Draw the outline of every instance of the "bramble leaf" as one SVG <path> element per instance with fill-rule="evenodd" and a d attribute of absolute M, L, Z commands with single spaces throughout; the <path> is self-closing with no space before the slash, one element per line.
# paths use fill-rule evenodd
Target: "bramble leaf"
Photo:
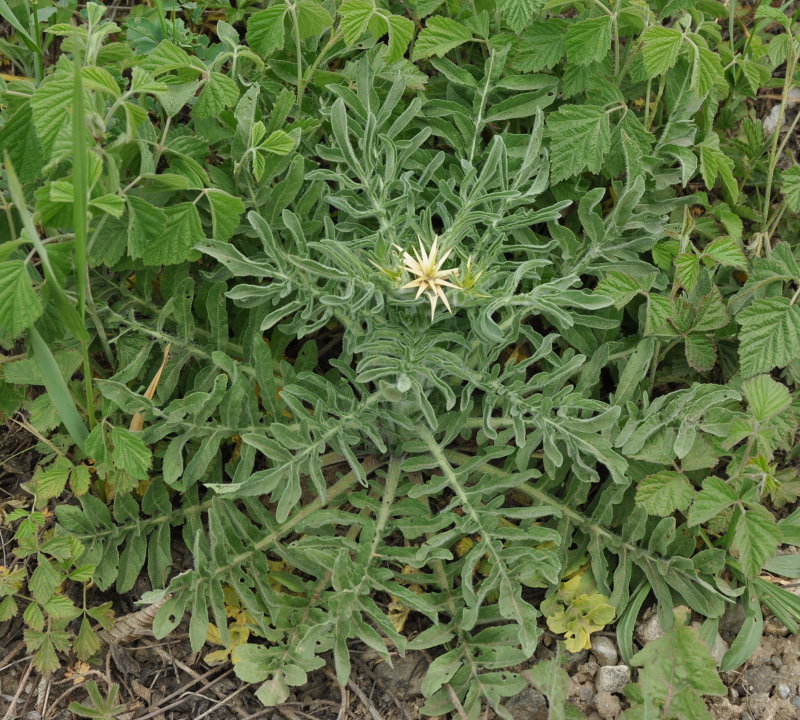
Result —
<path fill-rule="evenodd" d="M 43 307 L 38 295 L 34 291 L 31 277 L 24 260 L 8 260 L 0 264 L 0 328 L 15 338 L 32 325 L 42 315 Z"/>
<path fill-rule="evenodd" d="M 655 26 L 648 29 L 642 36 L 643 44 L 643 58 L 648 77 L 653 78 L 663 74 L 673 67 L 679 55 L 684 37 L 677 29 Z"/>
<path fill-rule="evenodd" d="M 608 116 L 603 107 L 592 105 L 564 105 L 548 117 L 547 133 L 551 140 L 551 179 L 554 184 L 583 171 L 598 172 L 602 166 L 603 157 L 610 147 L 610 126 Z"/>
<path fill-rule="evenodd" d="M 428 19 L 425 27 L 418 35 L 411 58 L 414 61 L 434 56 L 440 57 L 456 47 L 472 39 L 473 35 L 471 30 L 454 20 L 445 17 L 433 16 Z"/>
<path fill-rule="evenodd" d="M 784 367 L 795 359 L 800 358 L 800 305 L 792 304 L 790 299 L 785 297 L 759 298 L 737 314 L 736 318 L 741 327 L 740 332 L 739 356 L 743 375 L 747 377 L 771 371 L 777 367 Z"/>
<path fill-rule="evenodd" d="M 636 502 L 644 507 L 650 515 L 665 517 L 671 515 L 677 510 L 684 511 L 690 505 L 695 493 L 692 487 L 685 476 L 677 472 L 671 471 L 664 471 L 647 476 L 639 485 L 636 494 Z"/>

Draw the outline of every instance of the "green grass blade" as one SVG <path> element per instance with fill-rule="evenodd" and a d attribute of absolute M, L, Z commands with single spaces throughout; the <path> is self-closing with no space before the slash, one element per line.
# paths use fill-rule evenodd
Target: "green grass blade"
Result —
<path fill-rule="evenodd" d="M 89 180 L 88 173 L 86 131 L 82 77 L 82 59 L 80 49 L 76 49 L 74 58 L 73 111 L 72 133 L 73 147 L 73 219 L 75 238 L 75 267 L 77 279 L 78 303 L 78 314 L 85 328 L 86 303 L 89 291 L 87 253 Z M 92 385 L 92 377 L 89 353 L 89 343 L 88 338 L 81 340 L 86 405 L 90 428 L 95 425 L 94 395 Z"/>
<path fill-rule="evenodd" d="M 17 18 L 5 0 L 0 0 L 0 16 L 16 30 L 27 47 L 34 53 L 41 54 L 41 49 L 34 39 Z"/>
<path fill-rule="evenodd" d="M 88 341 L 88 333 L 82 320 L 61 286 L 51 264 L 46 247 L 39 236 L 31 214 L 27 207 L 23 190 L 6 151 L 4 153 L 4 159 L 9 190 L 15 207 L 22 221 L 26 240 L 32 244 L 39 255 L 44 273 L 60 315 L 62 321 L 75 338 L 82 342 Z"/>
<path fill-rule="evenodd" d="M 87 428 L 82 419 L 62 374 L 50 349 L 36 329 L 32 328 L 29 333 L 30 345 L 33 352 L 32 358 L 44 380 L 45 387 L 62 423 L 77 446 L 82 449 L 88 433 Z"/>

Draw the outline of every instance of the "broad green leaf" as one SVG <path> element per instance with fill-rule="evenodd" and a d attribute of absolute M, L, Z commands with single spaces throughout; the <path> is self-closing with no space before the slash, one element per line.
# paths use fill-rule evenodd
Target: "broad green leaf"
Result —
<path fill-rule="evenodd" d="M 287 5 L 281 1 L 265 9 L 256 12 L 248 19 L 246 38 L 248 45 L 257 53 L 263 57 L 268 57 L 276 50 L 282 49 L 284 44 L 284 21 L 287 11 Z"/>
<path fill-rule="evenodd" d="M 545 4 L 545 0 L 498 0 L 497 6 L 504 19 L 508 25 L 515 33 L 519 33 L 525 29 L 533 18 L 537 14 L 541 11 Z"/>
<path fill-rule="evenodd" d="M 671 631 L 660 638 L 650 642 L 631 658 L 631 664 L 640 668 L 639 684 L 646 698 L 662 707 L 664 702 L 692 690 L 701 695 L 723 695 L 726 691 L 717 671 L 715 662 L 697 631 L 684 625 L 676 624 Z M 675 716 L 700 720 L 707 712 L 701 698 L 697 696 L 700 714 L 693 710 L 691 715 L 681 715 Z"/>
<path fill-rule="evenodd" d="M 603 107 L 592 105 L 564 105 L 549 115 L 547 123 L 547 133 L 551 141 L 550 157 L 551 163 L 551 182 L 556 183 L 586 170 L 598 173 L 602 167 L 603 157 L 610 147 L 610 128 L 608 116 Z"/>
<path fill-rule="evenodd" d="M 703 251 L 703 256 L 711 258 L 721 265 L 742 268 L 746 268 L 747 261 L 739 241 L 729 236 L 722 236 L 712 241 Z"/>
<path fill-rule="evenodd" d="M 629 303 L 637 294 L 645 293 L 649 290 L 652 283 L 653 276 L 643 281 L 632 277 L 620 271 L 612 270 L 600 281 L 595 289 L 595 293 L 606 295 L 613 298 L 615 307 L 620 309 Z"/>
<path fill-rule="evenodd" d="M 300 34 L 302 38 L 306 38 L 319 35 L 332 25 L 333 19 L 329 13 L 321 3 L 316 0 L 300 0 L 297 4 L 297 18 Z"/>
<path fill-rule="evenodd" d="M 782 177 L 781 191 L 784 195 L 786 204 L 791 211 L 796 213 L 800 212 L 800 166 L 796 165 L 783 172 Z"/>
<path fill-rule="evenodd" d="M 472 31 L 463 25 L 449 18 L 436 16 L 429 18 L 424 29 L 418 35 L 411 58 L 414 61 L 434 56 L 441 56 L 456 47 L 472 39 Z"/>
<path fill-rule="evenodd" d="M 716 365 L 717 353 L 715 341 L 709 336 L 697 334 L 690 334 L 683 339 L 685 344 L 684 348 L 687 361 L 691 367 L 699 372 L 708 372 Z"/>
<path fill-rule="evenodd" d="M 145 480 L 148 475 L 148 471 L 152 463 L 152 454 L 150 450 L 144 443 L 139 434 L 120 427 L 114 426 L 111 430 L 110 436 L 113 447 L 111 459 L 115 467 L 126 472 L 135 480 Z"/>
<path fill-rule="evenodd" d="M 732 550 L 737 554 L 741 562 L 742 568 L 748 578 L 757 577 L 767 559 L 773 556 L 782 537 L 781 532 L 772 513 L 765 507 L 761 505 L 750 504 L 745 511 L 739 518 L 731 545 Z"/>
<path fill-rule="evenodd" d="M 678 278 L 682 286 L 689 292 L 694 289 L 699 278 L 700 268 L 699 258 L 692 251 L 675 256 L 675 265 Z"/>
<path fill-rule="evenodd" d="M 35 321 L 42 315 L 43 307 L 38 295 L 34 292 L 32 280 L 26 264 L 23 260 L 8 260 L 0 264 L 0 328 L 14 338 L 18 337 L 23 331 L 32 326 Z"/>
<path fill-rule="evenodd" d="M 64 576 L 55 563 L 50 561 L 43 554 L 37 554 L 37 565 L 28 582 L 29 589 L 33 598 L 37 603 L 42 604 L 52 597 L 56 589 L 64 581 Z"/>
<path fill-rule="evenodd" d="M 200 118 L 208 118 L 217 117 L 223 110 L 236 104 L 239 97 L 238 87 L 234 81 L 227 76 L 217 72 L 211 72 L 208 81 L 203 89 L 192 110 L 192 116 Z"/>
<path fill-rule="evenodd" d="M 53 150 L 58 136 L 68 137 L 71 131 L 71 114 L 69 110 L 72 104 L 73 82 L 72 72 L 56 72 L 50 79 L 35 90 L 30 100 L 30 104 L 33 115 L 33 122 L 44 157 L 49 158 Z"/>
<path fill-rule="evenodd" d="M 370 22 L 375 14 L 375 7 L 373 3 L 366 0 L 344 0 L 339 7 L 340 21 L 340 28 L 344 35 L 344 38 L 347 45 L 352 45 L 360 39 L 370 26 Z"/>
<path fill-rule="evenodd" d="M 121 218 L 124 213 L 125 207 L 125 201 L 121 196 L 114 194 L 105 194 L 92 199 L 89 204 L 89 207 L 108 214 L 116 218 Z"/>
<path fill-rule="evenodd" d="M 414 23 L 407 18 L 397 15 L 390 15 L 386 19 L 388 33 L 389 37 L 388 50 L 384 58 L 387 63 L 394 63 L 402 58 L 412 39 L 414 34 Z"/>
<path fill-rule="evenodd" d="M 194 64 L 192 58 L 182 49 L 176 45 L 166 40 L 162 40 L 157 47 L 145 55 L 142 61 L 141 67 L 153 77 L 175 70 L 191 69 L 200 70 Z"/>
<path fill-rule="evenodd" d="M 636 494 L 636 502 L 644 507 L 650 515 L 665 517 L 671 515 L 676 511 L 685 511 L 690 505 L 695 493 L 692 487 L 685 476 L 677 472 L 671 471 L 663 471 L 648 476 L 639 484 Z"/>
<path fill-rule="evenodd" d="M 128 253 L 133 258 L 146 258 L 151 249 L 161 244 L 167 221 L 167 217 L 163 210 L 136 196 L 127 196 L 129 217 L 128 236 Z M 173 243 L 174 238 L 168 240 Z"/>
<path fill-rule="evenodd" d="M 703 96 L 709 93 L 717 83 L 725 83 L 724 75 L 719 55 L 706 48 L 696 46 L 694 50 L 694 57 L 693 68 L 691 78 L 691 86 L 699 95 Z"/>
<path fill-rule="evenodd" d="M 776 367 L 783 368 L 793 360 L 800 358 L 800 305 L 791 303 L 791 299 L 784 297 L 756 299 L 746 308 L 737 314 L 736 318 L 741 327 L 739 339 L 739 354 L 742 373 L 745 377 L 770 372 Z"/>
<path fill-rule="evenodd" d="M 704 181 L 709 188 L 713 188 L 718 175 L 727 195 L 733 203 L 737 202 L 739 191 L 737 182 L 733 175 L 734 161 L 720 149 L 719 136 L 713 132 L 698 146 L 700 165 L 700 170 Z"/>
<path fill-rule="evenodd" d="M 18 171 L 20 182 L 25 183 L 33 180 L 38 177 L 45 160 L 39 141 L 33 119 L 32 107 L 30 103 L 24 103 L 12 114 L 6 111 L 6 122 L 0 130 L 0 153 L 7 152 L 13 166 Z"/>
<path fill-rule="evenodd" d="M 785 411 L 791 404 L 791 396 L 787 387 L 783 384 L 773 379 L 768 375 L 759 375 L 742 383 L 742 389 L 747 399 L 750 412 L 755 420 L 763 422 Z"/>
<path fill-rule="evenodd" d="M 689 526 L 699 525 L 708 521 L 738 501 L 738 494 L 723 480 L 716 477 L 709 477 L 703 483 L 703 489 L 695 499 L 689 512 L 688 519 Z"/>
<path fill-rule="evenodd" d="M 537 72 L 546 68 L 551 68 L 559 62 L 565 53 L 565 42 L 567 23 L 559 18 L 553 18 L 545 22 L 532 22 L 529 27 L 513 44 L 513 50 L 511 62 L 514 68 L 524 72 Z"/>
<path fill-rule="evenodd" d="M 48 500 L 59 496 L 65 489 L 72 468 L 72 464 L 66 457 L 59 457 L 50 465 L 44 469 L 39 467 L 33 477 L 32 482 L 38 501 L 42 504 Z"/>
<path fill-rule="evenodd" d="M 120 97 L 121 93 L 117 84 L 113 77 L 105 68 L 94 66 L 86 66 L 81 68 L 81 74 L 84 87 L 96 91 L 105 93 L 116 99 Z"/>
<path fill-rule="evenodd" d="M 263 150 L 272 154 L 283 156 L 287 154 L 293 150 L 296 144 L 295 140 L 283 130 L 276 130 L 259 143 L 258 147 Z"/>
<path fill-rule="evenodd" d="M 229 240 L 237 226 L 244 210 L 244 204 L 240 198 L 216 189 L 209 189 L 206 194 L 210 205 L 213 225 L 212 233 L 215 240 L 222 241 Z"/>
<path fill-rule="evenodd" d="M 608 15 L 603 15 L 599 17 L 575 22 L 568 27 L 565 42 L 567 57 L 570 63 L 577 65 L 585 65 L 602 60 L 608 54 L 611 42 L 612 18 Z"/>
<path fill-rule="evenodd" d="M 648 77 L 653 78 L 667 72 L 676 62 L 681 48 L 683 39 L 682 35 L 677 29 L 655 26 L 648 29 L 642 36 L 643 44 L 643 56 L 644 64 Z"/>

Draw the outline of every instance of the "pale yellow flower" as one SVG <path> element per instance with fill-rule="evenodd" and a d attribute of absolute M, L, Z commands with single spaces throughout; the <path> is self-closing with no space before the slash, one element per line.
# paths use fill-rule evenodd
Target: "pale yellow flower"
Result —
<path fill-rule="evenodd" d="M 433 319 L 439 298 L 443 301 L 448 310 L 452 313 L 451 307 L 443 289 L 445 287 L 458 288 L 459 286 L 447 280 L 447 278 L 458 271 L 454 268 L 444 270 L 440 269 L 452 251 L 448 251 L 438 259 L 438 236 L 436 236 L 428 253 L 421 239 L 418 250 L 412 247 L 413 255 L 396 245 L 394 247 L 402 253 L 405 269 L 415 277 L 412 281 L 404 285 L 401 289 L 418 288 L 416 298 L 420 297 L 423 293 L 427 294 L 431 304 L 431 319 Z"/>

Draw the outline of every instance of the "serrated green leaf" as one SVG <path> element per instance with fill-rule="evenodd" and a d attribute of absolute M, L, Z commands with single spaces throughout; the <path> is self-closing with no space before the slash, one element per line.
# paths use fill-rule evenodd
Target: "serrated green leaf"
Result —
<path fill-rule="evenodd" d="M 551 182 L 556 183 L 586 170 L 598 173 L 602 167 L 603 157 L 610 147 L 610 126 L 608 116 L 603 107 L 592 105 L 565 105 L 549 115 L 547 123 L 547 133 L 551 141 Z"/>
<path fill-rule="evenodd" d="M 746 308 L 737 314 L 736 318 L 741 327 L 739 339 L 739 354 L 742 374 L 747 377 L 772 371 L 776 367 L 783 368 L 793 360 L 800 358 L 800 306 L 791 303 L 790 299 L 785 297 L 774 297 L 755 300 Z"/>
<path fill-rule="evenodd" d="M 105 194 L 92 199 L 89 204 L 90 208 L 106 213 L 116 218 L 121 218 L 124 213 L 125 207 L 125 200 L 117 194 Z"/>
<path fill-rule="evenodd" d="M 473 36 L 472 31 L 460 23 L 445 17 L 435 16 L 429 18 L 424 29 L 419 34 L 412 53 L 412 62 L 434 56 L 441 56 L 458 46 L 471 40 Z"/>
<path fill-rule="evenodd" d="M 223 110 L 236 104 L 239 97 L 238 87 L 232 79 L 221 73 L 211 71 L 208 81 L 203 89 L 192 110 L 192 116 L 200 118 L 206 118 L 217 117 Z"/>
<path fill-rule="evenodd" d="M 699 525 L 708 521 L 738 501 L 738 496 L 731 486 L 721 479 L 716 477 L 710 477 L 703 482 L 703 488 L 694 501 L 688 515 L 688 522 L 689 526 Z"/>
<path fill-rule="evenodd" d="M 711 258 L 721 265 L 740 268 L 745 268 L 747 265 L 747 261 L 739 241 L 729 236 L 722 236 L 712 241 L 703 251 L 703 256 Z"/>
<path fill-rule="evenodd" d="M 569 62 L 575 65 L 587 65 L 601 60 L 607 56 L 611 45 L 612 19 L 610 15 L 603 15 L 596 18 L 578 21 L 570 24 L 567 30 L 565 42 L 566 51 Z"/>
<path fill-rule="evenodd" d="M 212 233 L 215 240 L 222 241 L 229 240 L 237 226 L 244 211 L 244 203 L 237 197 L 216 189 L 209 189 L 206 194 L 210 205 L 213 225 Z"/>
<path fill-rule="evenodd" d="M 774 555 L 778 545 L 781 541 L 781 531 L 772 513 L 765 506 L 751 504 L 739 518 L 731 545 L 732 550 L 736 553 L 740 560 L 743 570 L 748 578 L 753 578 L 757 577 L 767 559 Z"/>
<path fill-rule="evenodd" d="M 246 39 L 249 46 L 262 57 L 268 57 L 276 50 L 282 49 L 284 44 L 284 21 L 287 11 L 286 3 L 279 2 L 263 10 L 258 11 L 252 14 L 247 23 Z"/>
<path fill-rule="evenodd" d="M 534 17 L 541 11 L 545 4 L 545 0 L 498 0 L 497 6 L 504 19 L 508 25 L 515 33 L 519 33 L 523 31 Z"/>
<path fill-rule="evenodd" d="M 686 360 L 691 367 L 699 372 L 709 372 L 716 365 L 717 353 L 716 344 L 713 338 L 705 335 L 695 334 L 690 334 L 684 338 L 684 347 Z"/>
<path fill-rule="evenodd" d="M 28 584 L 29 589 L 34 600 L 39 604 L 43 604 L 52 597 L 56 589 L 64 581 L 64 576 L 54 563 L 46 559 L 44 555 L 39 554 L 37 557 L 38 562 L 36 568 L 30 577 Z"/>
<path fill-rule="evenodd" d="M 663 74 L 673 67 L 681 50 L 683 39 L 682 33 L 675 29 L 655 26 L 648 29 L 642 36 L 643 44 L 642 50 L 645 69 L 649 78 L 653 78 Z"/>
<path fill-rule="evenodd" d="M 699 95 L 703 96 L 709 93 L 717 83 L 724 83 L 724 75 L 719 55 L 706 48 L 695 46 L 694 53 L 694 59 L 691 80 L 691 86 Z"/>
<path fill-rule="evenodd" d="M 333 19 L 324 6 L 316 0 L 300 0 L 297 4 L 297 20 L 301 38 L 306 38 L 319 35 L 332 25 Z"/>
<path fill-rule="evenodd" d="M 559 62 L 565 53 L 565 42 L 567 23 L 559 18 L 553 18 L 545 22 L 532 22 L 529 27 L 513 44 L 513 52 L 511 63 L 515 69 L 525 72 L 537 72 L 545 68 L 551 68 Z"/>
<path fill-rule="evenodd" d="M 39 467 L 33 477 L 33 482 L 38 501 L 46 501 L 52 498 L 57 497 L 64 491 L 71 471 L 73 467 L 71 462 L 66 457 L 58 457 L 53 463 L 46 468 Z"/>
<path fill-rule="evenodd" d="M 672 514 L 676 511 L 685 511 L 689 506 L 694 496 L 694 490 L 684 475 L 673 471 L 663 471 L 648 476 L 639 484 L 636 494 L 636 502 L 644 507 L 650 515 L 665 517 Z"/>
<path fill-rule="evenodd" d="M 693 290 L 696 285 L 699 278 L 700 268 L 699 259 L 693 252 L 679 254 L 675 259 L 676 272 L 681 285 L 688 291 Z"/>
<path fill-rule="evenodd" d="M 391 15 L 386 18 L 387 30 L 389 37 L 388 50 L 384 58 L 387 63 L 392 63 L 396 62 L 402 58 L 412 39 L 414 34 L 414 23 L 407 18 L 397 15 Z"/>
<path fill-rule="evenodd" d="M 42 315 L 43 307 L 38 295 L 34 292 L 32 280 L 26 264 L 23 260 L 8 260 L 0 264 L 0 328 L 14 338 L 18 337 L 23 331 L 32 326 L 37 319 Z"/>
<path fill-rule="evenodd" d="M 144 443 L 139 434 L 114 426 L 111 430 L 110 436 L 113 447 L 111 455 L 111 460 L 115 467 L 126 472 L 135 480 L 145 480 L 148 476 L 148 471 L 152 463 L 152 454 L 150 450 Z"/>
<path fill-rule="evenodd" d="M 344 35 L 346 45 L 352 45 L 359 40 L 364 33 L 368 30 L 370 22 L 375 14 L 375 9 L 374 5 L 366 0 L 344 0 L 339 7 L 340 23 L 340 28 Z"/>
<path fill-rule="evenodd" d="M 781 191 L 784 195 L 786 204 L 792 212 L 800 212 L 800 166 L 795 165 L 782 173 Z"/>
<path fill-rule="evenodd" d="M 750 412 L 755 420 L 763 422 L 785 411 L 791 404 L 791 398 L 788 388 L 768 375 L 759 375 L 742 383 L 742 389 L 748 401 Z"/>
<path fill-rule="evenodd" d="M 709 188 L 713 187 L 718 175 L 729 199 L 734 203 L 738 200 L 739 191 L 737 182 L 733 175 L 734 161 L 720 149 L 720 143 L 718 135 L 712 132 L 698 147 L 701 173 L 704 181 Z"/>
<path fill-rule="evenodd" d="M 294 149 L 296 143 L 294 139 L 283 130 L 276 130 L 258 144 L 258 148 L 267 152 L 281 156 L 286 155 Z"/>

